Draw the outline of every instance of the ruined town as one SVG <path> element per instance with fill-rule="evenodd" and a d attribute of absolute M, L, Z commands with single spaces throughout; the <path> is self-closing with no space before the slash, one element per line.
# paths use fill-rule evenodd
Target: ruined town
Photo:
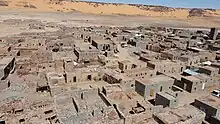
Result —
<path fill-rule="evenodd" d="M 34 29 L 36 32 L 25 32 L 17 34 L 0 37 L 0 101 L 0 124 L 220 124 L 220 61 L 220 34 L 215 27 L 206 30 L 198 29 L 177 28 L 156 26 L 121 27 L 111 26 L 65 26 L 60 24 L 50 23 L 46 23 L 41 21 L 22 19 L 7 19 L 0 23 L 11 25 L 28 24 L 28 29 Z M 37 32 L 38 30 L 45 30 L 49 28 L 58 30 L 52 31 Z"/>

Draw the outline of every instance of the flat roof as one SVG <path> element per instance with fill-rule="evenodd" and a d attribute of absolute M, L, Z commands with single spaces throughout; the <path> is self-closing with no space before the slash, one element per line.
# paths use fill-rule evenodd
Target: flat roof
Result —
<path fill-rule="evenodd" d="M 101 39 L 97 39 L 99 40 L 92 40 L 97 43 L 101 43 L 106 44 L 113 43 L 113 41 L 109 40 Z"/>
<path fill-rule="evenodd" d="M 105 74 L 118 80 L 120 79 L 125 80 L 129 80 L 133 78 L 127 76 L 125 76 L 127 75 L 122 73 L 115 71 L 117 70 L 104 70 L 104 72 Z"/>
<path fill-rule="evenodd" d="M 199 57 L 201 55 L 198 53 L 190 53 L 192 54 L 188 54 L 180 56 L 180 58 L 187 58 L 188 59 L 190 57 Z"/>
<path fill-rule="evenodd" d="M 170 124 L 178 123 L 179 121 L 179 117 L 176 115 L 170 112 L 165 112 L 167 113 L 157 113 L 156 116 L 165 123 Z"/>
<path fill-rule="evenodd" d="M 167 73 L 164 75 L 166 75 L 177 80 L 181 80 L 182 77 L 185 77 L 178 73 Z"/>
<path fill-rule="evenodd" d="M 148 61 L 151 63 L 159 64 L 163 63 L 170 64 L 178 64 L 174 61 L 168 60 L 156 60 L 154 61 Z"/>
<path fill-rule="evenodd" d="M 123 61 L 119 61 L 119 63 L 128 64 L 126 63 L 131 63 L 131 61 L 129 60 L 121 60 Z"/>
<path fill-rule="evenodd" d="M 157 121 L 152 118 L 148 119 L 143 120 L 145 121 L 138 122 L 138 124 L 159 124 Z"/>
<path fill-rule="evenodd" d="M 157 76 L 146 78 L 148 79 L 137 79 L 137 81 L 138 81 L 145 84 L 154 84 L 167 81 L 171 81 L 172 82 L 173 81 L 174 83 L 174 79 L 171 78 L 167 76 L 163 75 L 157 75 Z"/>
<path fill-rule="evenodd" d="M 18 50 L 38 50 L 38 47 L 16 47 L 13 49 Z"/>
<path fill-rule="evenodd" d="M 181 77 L 185 79 L 193 82 L 194 81 L 200 81 L 200 79 L 194 76 L 184 76 L 186 77 Z"/>
<path fill-rule="evenodd" d="M 199 74 L 194 76 L 197 78 L 202 79 L 207 79 L 211 78 L 211 77 L 205 74 Z"/>
<path fill-rule="evenodd" d="M 77 50 L 84 51 L 89 51 L 94 50 L 98 51 L 96 48 L 89 43 L 87 43 L 82 40 L 75 40 L 75 46 L 77 47 L 74 47 L 79 49 Z"/>
<path fill-rule="evenodd" d="M 159 55 L 160 53 L 155 52 L 147 50 L 145 50 L 141 49 L 142 55 L 141 53 L 141 57 L 155 56 Z"/>
<path fill-rule="evenodd" d="M 212 61 L 211 66 L 220 66 L 220 63 L 218 62 L 213 62 Z"/>
<path fill-rule="evenodd" d="M 202 97 L 198 99 L 195 100 L 197 100 L 207 104 L 213 107 L 215 107 L 219 109 L 220 109 L 220 99 L 214 96 L 210 95 L 208 96 Z"/>
<path fill-rule="evenodd" d="M 160 113 L 156 113 L 155 116 L 156 116 L 165 123 L 170 123 L 168 124 L 181 122 L 181 119 L 183 119 L 183 117 L 185 121 L 190 120 L 193 118 L 195 119 L 196 118 L 201 119 L 197 117 L 205 118 L 205 113 L 198 109 L 193 106 L 189 105 L 184 105 L 186 106 L 182 106 L 178 108 L 166 108 L 166 111 Z M 185 118 L 186 117 L 192 117 L 190 118 Z"/>
<path fill-rule="evenodd" d="M 81 42 L 77 43 L 76 42 L 75 46 L 80 48 L 81 49 L 88 49 L 91 44 L 85 43 L 79 43 Z"/>
<path fill-rule="evenodd" d="M 215 67 L 209 66 L 201 66 L 203 67 L 199 67 L 207 70 L 216 71 L 214 70 L 218 70 L 220 69 Z"/>
<path fill-rule="evenodd" d="M 114 85 L 110 85 L 104 86 L 104 90 L 105 89 L 107 93 L 118 92 L 122 92 L 123 91 L 120 85 L 118 84 L 112 84 Z"/>
<path fill-rule="evenodd" d="M 184 52 L 185 54 L 186 52 L 185 51 L 178 49 L 174 48 L 176 49 L 172 49 L 161 51 L 161 53 L 172 53 L 178 55 L 182 55 L 180 54 Z"/>
<path fill-rule="evenodd" d="M 169 100 L 173 100 L 177 98 L 172 95 L 166 92 L 159 92 L 156 94 L 158 94 L 164 97 Z"/>
<path fill-rule="evenodd" d="M 140 65 L 144 65 L 144 63 L 147 67 L 147 63 L 140 60 L 137 59 L 139 58 L 130 58 L 125 60 L 121 60 L 118 62 L 125 64 L 132 63 L 130 64 Z"/>
<path fill-rule="evenodd" d="M 129 70 L 126 70 L 126 73 L 141 72 L 142 72 L 145 71 L 143 72 L 150 71 L 154 71 L 156 70 L 146 67 L 142 67 L 144 68 L 137 68 Z"/>
<path fill-rule="evenodd" d="M 0 69 L 2 70 L 6 68 L 5 67 L 4 65 L 0 65 Z"/>
<path fill-rule="evenodd" d="M 15 57 L 5 57 L 0 60 L 0 65 L 5 65 L 10 63 L 14 58 Z"/>

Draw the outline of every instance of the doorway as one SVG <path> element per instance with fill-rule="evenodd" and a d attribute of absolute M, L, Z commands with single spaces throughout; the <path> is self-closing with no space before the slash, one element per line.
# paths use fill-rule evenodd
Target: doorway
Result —
<path fill-rule="evenodd" d="M 91 81 L 92 80 L 92 76 L 90 75 L 88 75 L 87 79 Z"/>
<path fill-rule="evenodd" d="M 76 82 L 76 76 L 73 77 L 73 82 Z"/>
<path fill-rule="evenodd" d="M 163 91 L 163 87 L 161 85 L 160 90 L 161 93 Z"/>

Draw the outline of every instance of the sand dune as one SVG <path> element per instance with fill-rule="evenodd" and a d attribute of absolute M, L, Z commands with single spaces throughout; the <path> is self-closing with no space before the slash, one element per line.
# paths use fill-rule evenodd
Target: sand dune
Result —
<path fill-rule="evenodd" d="M 107 3 L 87 2 L 83 2 L 79 1 L 71 2 L 71 0 L 68 0 L 59 2 L 59 0 L 0 0 L 0 10 L 16 10 L 16 9 L 24 11 L 48 12 L 71 12 L 75 11 L 85 13 L 95 14 L 106 15 L 121 15 L 144 16 L 155 17 L 164 18 L 175 19 L 186 20 L 188 21 L 194 19 L 205 19 L 208 24 L 216 25 L 214 24 L 219 23 L 220 17 L 220 10 L 208 9 L 196 9 L 176 8 L 172 8 L 161 6 L 136 5 L 132 4 L 121 4 Z"/>
<path fill-rule="evenodd" d="M 78 11 L 84 13 L 103 14 L 107 15 L 111 14 L 130 15 L 140 15 L 156 17 L 164 17 L 184 19 L 189 17 L 189 13 L 191 9 L 176 8 L 172 8 L 160 6 L 149 6 L 145 5 L 119 4 L 104 3 L 86 2 L 82 2 L 78 1 L 74 2 L 70 2 L 66 1 L 58 2 L 60 0 L 0 0 L 1 1 L 6 1 L 8 4 L 8 6 L 3 6 L 0 8 L 9 9 L 25 9 L 31 11 L 60 11 L 65 12 Z M 196 12 L 198 13 L 197 16 L 220 16 L 220 10 L 202 10 L 202 14 L 199 14 L 199 11 L 195 11 L 194 17 L 195 15 L 196 17 Z"/>

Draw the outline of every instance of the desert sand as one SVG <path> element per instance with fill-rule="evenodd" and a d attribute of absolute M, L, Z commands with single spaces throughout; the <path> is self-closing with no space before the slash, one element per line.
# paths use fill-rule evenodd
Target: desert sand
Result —
<path fill-rule="evenodd" d="M 111 22 L 117 25 L 123 24 L 125 25 L 132 21 L 136 21 L 138 23 L 143 24 L 144 21 L 149 24 L 163 24 L 183 26 L 206 27 L 220 27 L 220 10 L 206 9 L 198 9 L 176 8 L 172 8 L 160 6 L 135 5 L 122 4 L 106 3 L 85 2 L 77 1 L 73 2 L 67 1 L 59 2 L 59 0 L 0 0 L 0 11 L 4 13 L 8 11 L 24 12 L 49 13 L 61 13 L 84 13 L 84 15 L 77 15 L 81 20 L 85 18 L 86 14 L 91 14 L 97 18 L 94 20 L 98 20 L 98 18 L 102 18 L 103 23 L 111 23 Z M 124 19 L 118 19 L 120 16 Z M 108 16 L 112 18 L 110 18 L 104 18 Z M 108 19 L 113 20 L 108 22 Z M 113 21 L 115 20 L 120 20 L 118 21 Z M 143 22 L 140 23 L 139 20 Z"/>

